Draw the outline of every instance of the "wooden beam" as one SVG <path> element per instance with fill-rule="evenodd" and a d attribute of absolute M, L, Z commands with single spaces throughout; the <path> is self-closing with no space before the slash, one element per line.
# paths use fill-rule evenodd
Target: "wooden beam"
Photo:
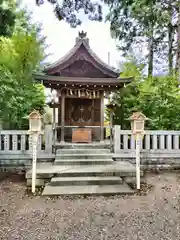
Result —
<path fill-rule="evenodd" d="M 63 91 L 61 94 L 61 142 L 64 142 L 64 130 L 65 116 L 65 96 Z"/>

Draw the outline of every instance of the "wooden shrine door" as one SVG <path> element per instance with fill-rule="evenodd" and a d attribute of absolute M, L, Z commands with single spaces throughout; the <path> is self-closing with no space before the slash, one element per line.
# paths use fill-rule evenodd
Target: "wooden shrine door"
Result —
<path fill-rule="evenodd" d="M 72 101 L 71 104 L 71 124 L 74 125 L 79 126 L 82 128 L 78 128 L 72 129 L 72 142 L 76 143 L 80 142 L 89 143 L 92 141 L 92 129 L 87 128 L 83 128 L 83 126 L 88 126 L 92 125 L 92 100 L 90 99 L 74 99 L 73 103 Z"/>
<path fill-rule="evenodd" d="M 68 141 L 72 141 L 72 134 L 75 128 L 73 128 L 73 126 L 77 126 L 81 128 L 82 131 L 84 126 L 88 127 L 89 126 L 99 126 L 100 124 L 100 99 L 96 99 L 76 98 L 66 98 L 65 101 L 65 125 L 68 126 L 72 126 L 65 129 L 65 137 Z M 93 140 L 99 140 L 100 138 L 100 128 L 86 128 L 91 130 L 91 135 Z M 84 130 L 85 131 L 85 127 Z"/>
<path fill-rule="evenodd" d="M 91 126 L 93 124 L 92 121 L 93 110 L 92 107 L 92 100 L 90 99 L 71 99 L 71 110 L 70 108 L 71 123 L 72 127 L 73 125 L 80 126 Z"/>

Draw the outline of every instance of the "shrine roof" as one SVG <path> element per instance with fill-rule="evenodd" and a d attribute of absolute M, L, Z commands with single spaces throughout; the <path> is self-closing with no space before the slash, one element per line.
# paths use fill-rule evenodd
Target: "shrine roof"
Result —
<path fill-rule="evenodd" d="M 116 78 L 120 76 L 120 72 L 116 70 L 115 69 L 104 62 L 96 55 L 90 47 L 89 43 L 89 39 L 86 37 L 86 33 L 82 31 L 83 32 L 79 32 L 79 36 L 76 38 L 76 42 L 73 48 L 63 57 L 57 61 L 45 67 L 43 72 L 49 75 L 79 77 L 92 77 L 96 78 L 97 77 Z M 82 68 L 84 68 L 86 72 L 87 73 L 82 73 Z M 93 76 L 91 75 L 94 74 Z"/>
<path fill-rule="evenodd" d="M 122 77 L 116 78 L 83 78 L 69 77 L 55 76 L 51 76 L 43 74 L 35 74 L 33 75 L 35 80 L 40 81 L 47 87 L 54 86 L 67 85 L 76 85 L 80 84 L 86 86 L 87 84 L 92 85 L 101 85 L 99 86 L 103 85 L 105 88 L 105 86 L 110 87 L 117 86 L 115 87 L 121 86 L 125 83 L 130 83 L 133 79 L 133 77 L 128 77 L 120 78 Z"/>

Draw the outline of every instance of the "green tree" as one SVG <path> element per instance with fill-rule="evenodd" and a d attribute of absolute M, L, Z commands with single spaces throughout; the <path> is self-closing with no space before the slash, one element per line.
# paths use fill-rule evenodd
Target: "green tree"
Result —
<path fill-rule="evenodd" d="M 117 94 L 115 96 L 115 100 L 118 105 L 115 115 L 115 123 L 121 125 L 124 130 L 130 127 L 130 123 L 126 120 L 132 113 L 134 111 L 142 111 L 145 115 L 151 119 L 151 120 L 147 122 L 147 127 L 150 129 L 178 130 L 180 127 L 180 115 L 176 113 L 180 112 L 180 90 L 179 90 L 177 78 L 171 76 L 157 77 L 153 77 L 143 78 L 141 72 L 141 68 L 135 66 L 130 62 L 125 64 L 124 73 L 125 76 L 128 76 L 129 68 L 134 69 L 134 73 L 135 79 L 132 83 L 128 85 Z M 132 70 L 131 75 L 132 77 Z"/>
<path fill-rule="evenodd" d="M 177 46 L 176 61 L 176 71 L 178 75 L 179 83 L 180 81 L 180 1 L 178 1 L 177 14 L 178 15 L 177 18 L 178 19 L 177 22 Z"/>
<path fill-rule="evenodd" d="M 11 36 L 13 32 L 15 23 L 16 15 L 16 5 L 14 0 L 0 0 L 0 36 Z"/>
<path fill-rule="evenodd" d="M 120 41 L 119 49 L 123 51 L 125 56 L 131 47 L 137 46 L 140 47 L 144 47 L 144 43 L 146 43 L 148 51 L 146 58 L 148 69 L 148 76 L 152 75 L 154 65 L 160 64 L 165 61 L 168 62 L 168 70 L 170 75 L 172 74 L 174 66 L 174 58 L 176 53 L 176 71 L 180 63 L 180 54 L 179 39 L 180 33 L 179 21 L 177 21 L 180 17 L 178 2 L 177 0 L 103 0 L 99 3 L 97 3 L 92 0 L 65 0 L 61 1 L 55 0 L 35 0 L 36 4 L 39 6 L 45 3 L 51 3 L 54 7 L 54 13 L 59 20 L 64 20 L 70 24 L 73 27 L 80 25 L 82 21 L 80 20 L 78 15 L 81 10 L 92 20 L 102 21 L 102 4 L 103 2 L 109 6 L 110 10 L 107 16 L 107 20 L 111 21 L 111 32 L 113 37 L 119 39 Z"/>
<path fill-rule="evenodd" d="M 43 112 L 45 101 L 44 87 L 39 84 L 26 84 L 20 83 L 16 81 L 16 77 L 14 73 L 13 74 L 5 68 L 0 68 L 1 72 L 0 81 L 1 85 L 0 90 L 1 97 L 0 102 L 0 115 L 4 123 L 4 128 L 19 129 L 25 128 L 26 130 L 28 126 L 28 121 L 24 117 L 28 115 L 33 109 L 40 110 L 38 111 Z"/>
<path fill-rule="evenodd" d="M 164 55 L 166 55 L 169 62 L 169 72 L 172 73 L 173 57 L 173 49 L 174 31 L 175 27 L 173 24 L 174 13 L 176 9 L 176 0 L 127 0 L 123 1 L 113 0 L 104 0 L 110 7 L 110 11 L 106 18 L 111 22 L 111 28 L 112 36 L 120 40 L 120 49 L 126 53 L 133 44 L 138 44 L 141 46 L 142 42 L 147 44 L 148 54 L 147 58 L 148 72 L 149 77 L 153 72 L 153 66 L 155 62 L 161 58 L 164 60 Z"/>
<path fill-rule="evenodd" d="M 26 22 L 19 21 L 11 38 L 3 37 L 0 38 L 0 69 L 1 73 L 0 80 L 0 92 L 1 96 L 0 103 L 0 115 L 4 123 L 8 123 L 5 127 L 16 128 L 23 128 L 27 126 L 28 121 L 22 118 L 27 115 L 34 109 L 40 110 L 42 113 L 45 105 L 45 97 L 44 88 L 42 85 L 34 83 L 32 73 L 35 70 L 39 69 L 40 63 L 44 58 L 44 47 L 42 44 L 42 38 L 39 38 L 37 34 L 37 29 L 35 25 L 26 25 Z"/>

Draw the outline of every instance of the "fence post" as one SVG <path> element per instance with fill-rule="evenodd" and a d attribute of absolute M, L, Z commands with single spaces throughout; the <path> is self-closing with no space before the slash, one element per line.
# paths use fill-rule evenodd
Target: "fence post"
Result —
<path fill-rule="evenodd" d="M 120 134 L 121 126 L 119 125 L 115 125 L 114 128 L 114 153 L 118 153 L 120 150 Z"/>
<path fill-rule="evenodd" d="M 52 140 L 53 132 L 52 125 L 45 125 L 44 135 L 45 139 L 45 152 L 48 153 L 52 153 L 52 144 L 53 146 Z"/>

